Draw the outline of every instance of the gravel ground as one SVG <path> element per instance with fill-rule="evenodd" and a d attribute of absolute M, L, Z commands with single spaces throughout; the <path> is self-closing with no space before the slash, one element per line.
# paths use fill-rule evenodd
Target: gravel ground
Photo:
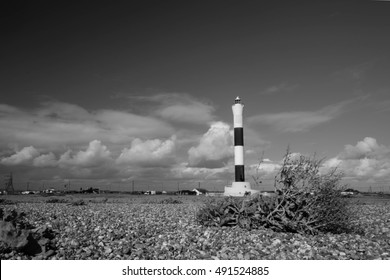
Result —
<path fill-rule="evenodd" d="M 291 259 L 306 260 L 339 259 L 343 260 L 350 259 L 390 259 L 390 203 L 354 206 L 359 216 L 359 221 L 363 227 L 362 234 L 322 234 L 314 236 L 280 232 L 264 229 L 248 231 L 238 228 L 208 228 L 196 224 L 194 215 L 200 204 L 187 202 L 182 204 L 93 203 L 77 206 L 61 203 L 19 203 L 15 205 L 1 205 L 6 209 L 15 209 L 26 213 L 28 220 L 33 226 L 40 227 L 45 226 L 54 230 L 57 234 L 52 241 L 56 249 L 50 252 L 31 257 L 13 251 L 6 254 L 0 254 L 0 259 L 52 259 L 73 260 L 122 259 L 126 260 L 141 259 L 187 259 L 280 259 L 287 260 Z"/>

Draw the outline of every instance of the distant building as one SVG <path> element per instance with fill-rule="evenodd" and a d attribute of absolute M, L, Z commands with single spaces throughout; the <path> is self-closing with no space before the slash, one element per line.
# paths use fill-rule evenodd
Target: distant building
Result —
<path fill-rule="evenodd" d="M 174 193 L 177 195 L 196 195 L 197 193 L 195 191 L 185 190 L 181 190 Z"/>
<path fill-rule="evenodd" d="M 196 195 L 205 195 L 209 192 L 205 189 L 197 188 L 193 189 L 192 191 L 196 193 Z"/>
<path fill-rule="evenodd" d="M 343 192 L 342 190 L 341 195 L 345 196 L 349 196 L 354 195 L 354 192 L 344 191 Z"/>
<path fill-rule="evenodd" d="M 148 195 L 156 195 L 156 191 L 147 191 L 143 194 Z"/>
<path fill-rule="evenodd" d="M 35 194 L 35 192 L 33 191 L 22 191 L 21 194 L 24 195 Z"/>
<path fill-rule="evenodd" d="M 43 193 L 50 194 L 54 193 L 55 191 L 55 189 L 47 189 L 43 191 Z"/>
<path fill-rule="evenodd" d="M 97 188 L 93 188 L 91 187 L 89 188 L 85 190 L 84 191 L 81 187 L 80 192 L 80 193 L 84 193 L 95 194 L 99 194 L 100 192 L 101 191 Z"/>

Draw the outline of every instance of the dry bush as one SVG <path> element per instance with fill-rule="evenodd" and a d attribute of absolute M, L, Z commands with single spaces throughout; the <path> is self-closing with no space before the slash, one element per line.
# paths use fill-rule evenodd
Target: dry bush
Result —
<path fill-rule="evenodd" d="M 287 152 L 282 167 L 275 178 L 275 187 L 278 202 L 273 212 L 269 214 L 268 218 L 270 223 L 277 228 L 287 231 L 306 232 L 314 234 L 318 232 L 331 232 L 336 233 L 348 231 L 352 229 L 352 221 L 353 215 L 347 201 L 339 194 L 346 186 L 341 185 L 341 181 L 343 174 L 336 169 L 331 170 L 322 175 L 319 171 L 322 161 L 317 159 L 303 156 L 293 160 L 291 153 Z"/>
<path fill-rule="evenodd" d="M 257 228 L 260 226 L 267 226 L 263 218 L 275 208 L 275 199 L 271 197 L 256 196 L 249 199 L 241 197 L 225 197 L 222 199 L 214 199 L 207 202 L 196 214 L 196 220 L 201 224 L 207 226 L 239 226 L 248 229 Z"/>
<path fill-rule="evenodd" d="M 315 234 L 319 232 L 329 232 L 336 233 L 347 232 L 353 229 L 352 223 L 353 215 L 347 201 L 339 194 L 345 187 L 341 185 L 342 174 L 335 169 L 323 175 L 319 171 L 322 161 L 317 159 L 303 156 L 295 159 L 288 150 L 281 168 L 275 177 L 275 196 L 267 197 L 258 194 L 247 198 L 234 198 L 230 197 L 220 200 L 211 201 L 198 211 L 196 217 L 199 223 L 208 226 L 238 226 L 249 229 L 261 227 L 271 228 L 278 231 L 293 232 Z"/>

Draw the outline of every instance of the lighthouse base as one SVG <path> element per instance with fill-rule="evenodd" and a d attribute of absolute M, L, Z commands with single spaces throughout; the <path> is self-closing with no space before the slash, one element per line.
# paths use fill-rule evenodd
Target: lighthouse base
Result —
<path fill-rule="evenodd" d="M 253 194 L 259 192 L 258 190 L 251 189 L 251 186 L 249 182 L 233 182 L 231 186 L 225 186 L 224 195 L 225 196 L 243 196 L 247 194 Z"/>

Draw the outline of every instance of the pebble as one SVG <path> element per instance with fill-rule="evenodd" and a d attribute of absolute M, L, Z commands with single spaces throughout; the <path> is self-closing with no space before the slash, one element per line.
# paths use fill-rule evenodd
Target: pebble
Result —
<path fill-rule="evenodd" d="M 73 247 L 79 247 L 80 243 L 76 240 L 71 240 L 70 245 Z"/>
<path fill-rule="evenodd" d="M 47 258 L 53 256 L 55 253 L 55 251 L 53 250 L 49 250 L 43 255 Z"/>
<path fill-rule="evenodd" d="M 276 246 L 282 243 L 281 240 L 277 239 L 276 239 L 272 242 L 272 246 Z"/>

